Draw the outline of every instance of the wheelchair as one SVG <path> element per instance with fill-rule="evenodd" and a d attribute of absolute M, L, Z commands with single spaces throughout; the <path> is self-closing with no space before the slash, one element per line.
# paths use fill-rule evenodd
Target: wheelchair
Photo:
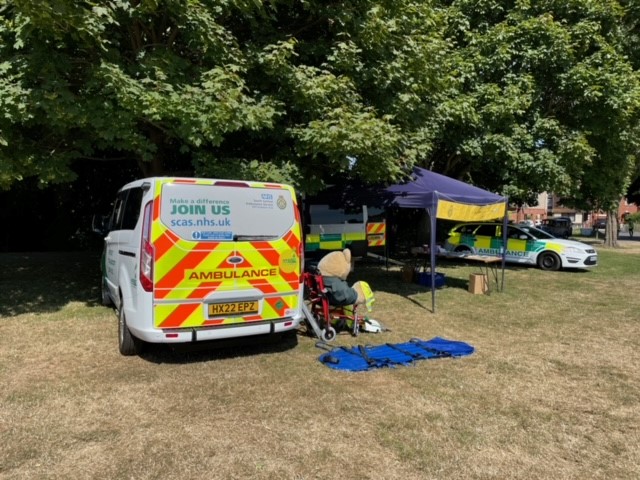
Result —
<path fill-rule="evenodd" d="M 329 300 L 322 276 L 313 267 L 304 272 L 303 277 L 305 293 L 305 304 L 307 309 L 310 313 L 312 318 L 307 318 L 308 322 L 312 323 L 311 327 L 316 331 L 313 324 L 314 321 L 319 332 L 319 336 L 322 341 L 329 342 L 335 339 L 338 330 L 349 330 L 353 336 L 358 336 L 365 322 L 365 316 L 358 312 L 359 305 L 332 305 Z M 361 311 L 365 308 L 360 307 Z"/>

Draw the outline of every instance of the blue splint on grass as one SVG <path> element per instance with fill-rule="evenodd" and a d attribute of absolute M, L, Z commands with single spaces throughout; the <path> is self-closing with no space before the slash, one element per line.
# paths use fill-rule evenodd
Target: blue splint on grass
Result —
<path fill-rule="evenodd" d="M 409 365 L 416 361 L 434 358 L 456 357 L 467 356 L 474 352 L 474 347 L 464 342 L 448 340 L 440 337 L 435 337 L 427 341 L 416 338 L 404 343 L 370 346 L 336 347 L 320 356 L 319 361 L 332 369 L 352 371 L 366 371 L 374 368 L 393 367 L 400 365 Z"/>

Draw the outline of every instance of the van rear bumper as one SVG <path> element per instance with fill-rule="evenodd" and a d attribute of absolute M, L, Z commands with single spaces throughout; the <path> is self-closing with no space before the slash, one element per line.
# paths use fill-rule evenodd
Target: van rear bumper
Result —
<path fill-rule="evenodd" d="M 262 335 L 280 333 L 297 329 L 303 318 L 301 314 L 300 317 L 285 318 L 274 321 L 270 321 L 247 324 L 241 324 L 207 327 L 190 328 L 168 329 L 139 329 L 129 325 L 130 332 L 136 337 L 150 343 L 184 343 Z"/>

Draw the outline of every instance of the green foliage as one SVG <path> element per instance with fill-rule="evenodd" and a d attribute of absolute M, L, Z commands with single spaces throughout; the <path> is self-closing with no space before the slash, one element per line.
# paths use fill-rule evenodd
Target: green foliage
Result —
<path fill-rule="evenodd" d="M 289 159 L 298 165 L 304 181 L 301 187 L 308 192 L 316 191 L 329 176 L 339 174 L 345 177 L 358 177 L 370 182 L 390 181 L 399 178 L 407 168 L 428 158 L 434 126 L 431 120 L 436 103 L 433 99 L 447 81 L 442 72 L 447 50 L 441 35 L 442 18 L 429 2 L 389 2 L 353 1 L 335 5 L 309 1 L 298 8 L 292 7 L 284 14 L 275 16 L 272 24 L 264 23 L 253 29 L 251 37 L 255 43 L 257 64 L 263 74 L 255 78 L 259 89 L 267 89 L 284 107 L 275 142 L 264 141 L 276 159 Z M 286 38 L 258 49 L 257 44 L 264 38 L 280 35 Z"/>
<path fill-rule="evenodd" d="M 247 90 L 245 59 L 234 37 L 217 21 L 247 7 L 210 1 L 111 1 L 100 4 L 62 0 L 43 3 L 30 0 L 0 3 L 3 20 L 0 33 L 2 37 L 0 90 L 5 114 L 0 121 L 0 160 L 0 186 L 6 188 L 27 175 L 37 176 L 43 184 L 74 179 L 71 162 L 77 159 L 109 160 L 125 157 L 138 162 L 145 174 L 163 173 L 171 166 L 188 171 L 192 152 L 220 145 L 226 133 L 272 127 L 276 113 L 275 105 L 268 97 Z"/>
<path fill-rule="evenodd" d="M 456 45 L 462 80 L 451 95 L 452 100 L 444 105 L 446 126 L 440 139 L 432 163 L 437 170 L 467 175 L 477 183 L 506 193 L 517 203 L 528 200 L 536 193 L 547 190 L 566 196 L 582 206 L 617 202 L 627 185 L 636 149 L 629 134 L 637 125 L 638 77 L 622 54 L 622 42 L 626 33 L 621 29 L 623 10 L 618 2 L 552 1 L 527 2 L 461 1 L 449 2 L 447 37 Z M 463 98 L 464 114 L 455 115 L 455 109 L 460 107 L 459 98 Z M 611 172 L 611 176 L 589 175 L 603 170 Z"/>
<path fill-rule="evenodd" d="M 143 175 L 177 173 L 287 181 L 310 193 L 320 188 L 332 174 L 372 182 L 392 182 L 417 164 L 507 195 L 516 203 L 530 201 L 539 191 L 554 191 L 578 206 L 609 207 L 621 197 L 638 172 L 637 154 L 639 89 L 637 44 L 638 4 L 637 0 L 428 0 L 350 0 L 343 2 L 272 0 L 112 0 L 103 2 L 66 0 L 0 0 L 0 188 L 8 188 L 25 177 L 36 176 L 42 185 L 74 179 L 73 162 L 124 159 L 138 163 Z"/>
<path fill-rule="evenodd" d="M 232 178 L 242 180 L 252 180 L 259 179 L 260 181 L 282 183 L 297 185 L 303 184 L 304 180 L 301 176 L 298 166 L 290 162 L 275 163 L 257 159 L 235 158 L 225 158 L 224 162 L 217 161 L 218 159 L 205 155 L 198 154 L 195 159 L 196 171 L 199 176 L 213 178 Z"/>

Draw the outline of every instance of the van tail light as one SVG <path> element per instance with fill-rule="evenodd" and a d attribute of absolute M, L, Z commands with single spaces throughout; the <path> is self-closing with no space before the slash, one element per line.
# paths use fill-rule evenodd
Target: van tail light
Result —
<path fill-rule="evenodd" d="M 142 231 L 142 236 L 140 254 L 140 283 L 143 289 L 148 292 L 151 292 L 153 288 L 153 266 L 154 250 L 151 241 L 151 231 L 153 207 L 153 202 L 151 201 L 145 205 L 144 211 Z"/>
<path fill-rule="evenodd" d="M 298 246 L 298 256 L 300 264 L 299 265 L 299 269 L 300 275 L 299 282 L 301 285 L 304 281 L 304 253 L 303 242 L 301 241 Z"/>

